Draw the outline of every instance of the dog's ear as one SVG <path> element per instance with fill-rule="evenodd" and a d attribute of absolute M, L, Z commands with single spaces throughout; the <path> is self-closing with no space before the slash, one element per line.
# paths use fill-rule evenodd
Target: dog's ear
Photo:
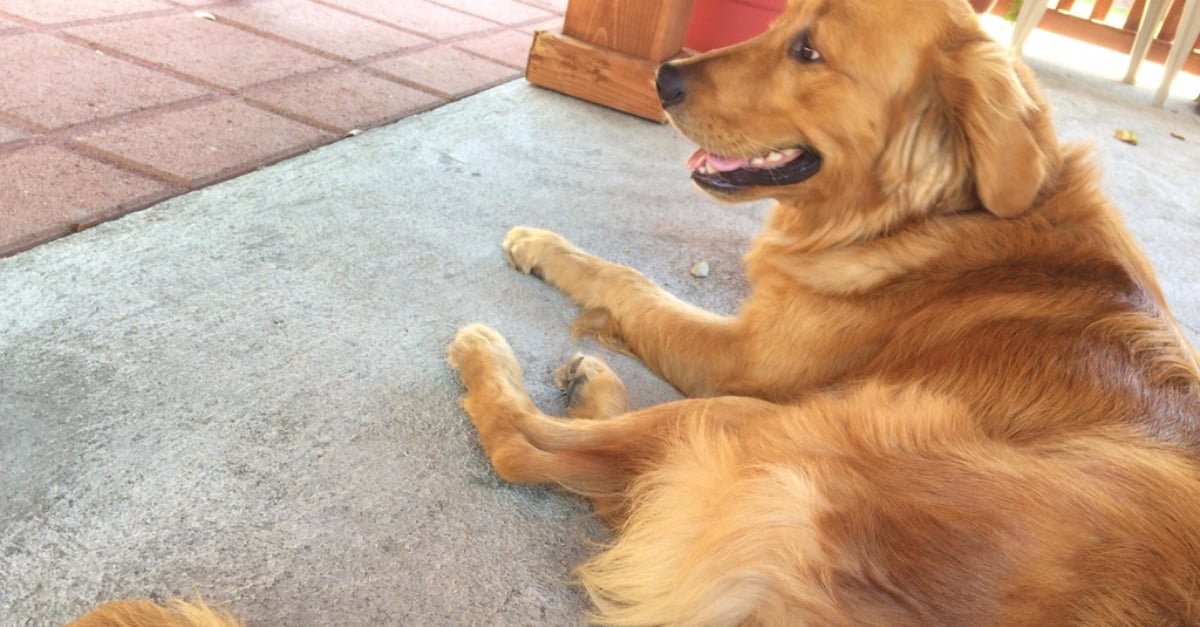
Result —
<path fill-rule="evenodd" d="M 1017 68 L 1006 50 L 991 40 L 968 43 L 945 56 L 937 78 L 941 98 L 952 124 L 957 127 L 959 141 L 964 142 L 977 195 L 984 208 L 997 216 L 1008 218 L 1020 215 L 1031 208 L 1050 170 L 1050 158 L 1047 153 L 1054 150 L 1054 139 L 1047 120 L 1048 113 L 1022 81 Z"/>

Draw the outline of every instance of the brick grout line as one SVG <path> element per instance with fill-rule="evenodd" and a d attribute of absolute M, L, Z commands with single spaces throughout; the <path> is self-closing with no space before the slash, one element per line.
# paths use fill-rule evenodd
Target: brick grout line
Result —
<path fill-rule="evenodd" d="M 50 242 L 91 228 L 103 223 L 115 220 L 158 204 L 187 192 L 167 188 L 159 191 L 147 193 L 109 207 L 84 221 L 77 221 L 36 230 L 15 241 L 0 246 L 0 259 L 20 253 Z"/>
<path fill-rule="evenodd" d="M 10 154 L 15 153 L 27 147 L 38 145 L 37 138 L 24 137 L 0 143 L 0 158 Z"/>
<path fill-rule="evenodd" d="M 444 102 L 449 102 L 454 96 L 435 88 L 418 83 L 414 81 L 393 75 L 374 67 L 365 66 L 360 69 L 373 76 L 408 88 L 415 89 L 442 99 Z"/>
<path fill-rule="evenodd" d="M 43 134 L 48 137 L 63 137 L 67 139 L 72 139 L 72 135 L 88 133 L 108 127 L 113 127 L 117 122 L 126 121 L 131 121 L 135 122 L 165 112 L 179 111 L 217 101 L 230 95 L 221 93 L 212 92 L 184 98 L 160 104 L 91 119 L 44 131 Z"/>
<path fill-rule="evenodd" d="M 455 45 L 455 49 L 475 57 L 479 59 L 491 62 L 495 64 L 510 68 L 515 70 L 522 71 L 526 68 L 522 65 L 515 65 L 505 60 L 486 56 L 485 54 Z M 532 35 L 530 38 L 532 44 Z"/>
<path fill-rule="evenodd" d="M 509 25 L 495 20 L 485 16 L 470 12 L 469 10 L 449 5 L 443 4 L 437 0 L 424 0 L 430 4 L 476 18 L 504 26 L 508 27 Z M 534 7 L 544 12 L 553 14 L 555 12 L 539 7 Z M 537 18 L 541 20 L 546 18 Z"/>
<path fill-rule="evenodd" d="M 242 101 L 247 105 L 272 114 L 281 115 L 319 129 L 332 135 L 331 143 L 350 137 L 352 131 L 362 131 L 380 127 L 439 107 L 450 102 L 449 98 L 437 100 L 427 104 L 408 108 L 386 115 L 381 118 L 369 121 L 349 130 L 329 125 L 303 115 L 288 112 L 269 103 L 251 99 L 247 97 Z"/>
<path fill-rule="evenodd" d="M 211 0 L 207 3 L 190 5 L 186 3 L 173 0 L 159 0 L 169 4 L 189 11 L 193 11 L 218 6 L 229 6 L 229 0 Z M 255 4 L 263 0 L 235 0 L 243 4 Z"/>
<path fill-rule="evenodd" d="M 558 10 L 547 7 L 541 6 L 535 3 L 528 0 L 514 0 L 518 3 L 535 8 L 540 9 L 549 13 L 556 14 L 561 17 L 562 15 Z"/>
<path fill-rule="evenodd" d="M 330 135 L 329 141 L 308 145 L 312 142 L 296 144 L 306 150 L 341 138 L 342 134 L 338 129 L 331 130 L 324 125 L 316 124 L 293 115 L 280 115 L 276 112 L 238 94 L 215 93 L 207 94 L 144 109 L 135 112 L 110 116 L 101 120 L 93 120 L 61 129 L 47 135 L 78 151 L 103 162 L 156 179 L 187 190 L 194 190 L 209 183 L 194 183 L 190 180 L 160 169 L 151 164 L 146 164 L 90 145 L 75 136 L 107 128 L 117 128 L 116 122 L 135 122 L 159 115 L 232 100 L 296 123 L 312 127 Z M 259 166 L 256 160 L 234 166 L 242 172 L 249 172 Z M 271 154 L 263 159 L 272 159 Z"/>
<path fill-rule="evenodd" d="M 112 152 L 86 144 L 81 140 L 70 138 L 63 139 L 66 148 L 90 158 L 164 183 L 184 191 L 189 191 L 195 188 L 190 180 L 160 169 L 148 164 L 144 164 Z"/>
<path fill-rule="evenodd" d="M 524 66 L 518 66 L 454 45 L 506 32 L 514 32 L 527 36 L 520 28 L 540 23 L 552 18 L 538 17 L 509 25 L 499 24 L 493 28 L 453 36 L 442 39 L 432 39 L 420 33 L 415 33 L 427 42 L 356 59 L 340 56 L 279 34 L 262 31 L 235 19 L 221 17 L 220 22 L 230 26 L 301 50 L 342 64 L 345 68 L 362 70 L 375 77 L 449 101 L 456 98 L 456 94 L 449 94 L 429 86 L 384 72 L 370 66 L 379 61 L 417 53 L 441 46 L 451 46 L 476 58 L 517 70 L 523 70 Z M 335 68 L 319 68 L 308 72 L 280 77 L 232 89 L 219 86 L 215 87 L 243 97 L 242 92 L 249 89 L 278 84 L 330 71 Z M 408 33 L 413 32 L 319 0 L 307 0 L 312 4 L 323 6 L 347 14 L 381 23 L 393 30 Z M 298 117 L 289 112 L 268 108 L 268 111 L 323 129 L 329 128 L 308 118 Z M 507 82 L 506 78 L 488 85 L 493 86 Z"/>
<path fill-rule="evenodd" d="M 0 10 L 0 16 L 20 23 L 31 31 L 41 33 L 52 33 L 69 28 L 73 28 L 96 25 L 103 25 L 156 17 L 162 17 L 177 14 L 181 12 L 177 6 L 149 11 L 143 11 L 106 17 L 94 18 L 45 24 Z"/>
<path fill-rule="evenodd" d="M 227 4 L 226 0 L 213 0 L 205 4 L 197 5 L 191 5 L 173 0 L 161 0 L 174 6 L 190 10 L 214 6 L 215 5 L 223 5 Z M 252 3 L 256 0 L 248 0 Z"/>
<path fill-rule="evenodd" d="M 308 2 L 319 5 L 387 26 L 393 29 L 398 30 L 427 39 L 431 39 L 429 35 L 425 33 L 407 28 L 400 24 L 385 21 L 365 13 L 363 13 L 333 4 L 324 0 L 307 0 Z M 505 25 L 486 18 L 447 7 L 442 7 L 442 5 L 436 5 L 442 8 L 451 9 L 458 13 L 488 22 L 498 27 L 507 27 Z M 444 40 L 433 40 L 436 41 L 446 41 Z"/>
<path fill-rule="evenodd" d="M 255 108 L 341 136 L 345 131 L 336 127 L 332 127 L 308 117 L 271 106 L 258 100 L 245 92 L 261 88 L 270 88 L 339 71 L 358 70 L 377 78 L 383 79 L 398 85 L 416 90 L 439 99 L 431 103 L 431 108 L 449 102 L 453 96 L 427 86 L 390 75 L 383 71 L 366 65 L 348 64 L 345 68 L 321 68 L 251 84 L 231 91 L 230 96 L 238 98 L 244 103 Z M 367 126 L 372 128 L 391 122 L 382 122 Z M 421 107 L 410 111 L 422 112 L 428 108 Z M 398 119 L 405 117 L 410 113 L 403 113 Z"/>
<path fill-rule="evenodd" d="M 23 149 L 45 145 L 55 145 L 55 139 L 44 136 L 37 136 L 18 139 L 13 141 L 0 144 L 0 157 L 15 153 Z"/>
<path fill-rule="evenodd" d="M 280 150 L 249 162 L 236 165 L 219 171 L 214 174 L 196 179 L 189 191 L 193 191 L 219 183 L 275 164 L 288 159 L 302 155 L 341 139 L 340 135 L 321 137 Z"/>
<path fill-rule="evenodd" d="M 407 34 L 415 35 L 427 39 L 431 39 L 428 35 L 411 29 L 405 28 L 400 25 L 377 18 L 371 15 L 352 10 L 332 3 L 321 0 L 308 0 L 308 2 L 370 21 L 377 24 L 385 26 L 392 29 L 401 31 Z"/>
<path fill-rule="evenodd" d="M 108 56 L 136 65 L 140 67 L 167 75 L 173 78 L 201 88 L 219 91 L 225 91 L 229 88 L 148 60 L 124 52 L 100 43 L 93 42 L 72 33 L 60 32 L 55 32 L 50 34 L 72 44 L 82 46 L 94 51 L 98 51 Z"/>
<path fill-rule="evenodd" d="M 165 182 L 179 190 L 175 195 L 197 190 L 256 170 L 305 153 L 334 142 L 342 137 L 338 134 L 327 135 L 296 144 L 264 156 L 230 166 L 194 180 L 148 166 L 96 147 L 74 142 L 73 148 L 79 153 L 110 165 L 122 165 L 124 169 Z"/>
<path fill-rule="evenodd" d="M 74 138 L 55 134 L 45 134 L 37 137 L 24 138 L 0 145 L 0 156 L 14 154 L 26 148 L 42 146 L 56 147 L 68 152 L 78 153 L 90 159 L 155 181 L 162 184 L 185 191 L 191 187 L 174 175 L 126 159 L 91 147 Z"/>
<path fill-rule="evenodd" d="M 357 63 L 355 59 L 338 55 L 332 52 L 290 38 L 284 35 L 258 29 L 253 26 L 240 21 L 234 18 L 219 17 L 218 22 L 272 41 L 289 45 L 300 49 L 304 52 L 332 60 L 350 64 Z M 397 50 L 404 51 L 420 48 L 429 44 L 436 44 L 436 40 L 432 40 L 425 36 L 421 36 L 426 42 L 412 46 L 406 46 Z M 391 28 L 398 32 L 408 33 L 399 29 Z"/>
<path fill-rule="evenodd" d="M 20 129 L 36 133 L 47 133 L 51 130 L 47 128 L 7 111 L 0 110 L 0 122 L 17 127 Z"/>
<path fill-rule="evenodd" d="M 106 46 L 106 44 L 93 42 L 70 32 L 55 32 L 54 35 L 69 43 L 73 43 L 94 50 L 99 50 L 115 59 L 119 59 L 155 72 L 159 72 L 183 82 L 228 94 L 251 85 L 243 85 L 236 88 L 216 83 L 212 83 L 205 79 L 147 59 Z M 340 62 L 336 59 L 324 58 L 331 61 Z M 233 24 L 228 27 L 237 29 Z M 306 54 L 308 50 L 300 50 Z"/>
<path fill-rule="evenodd" d="M 254 99 L 250 96 L 239 94 L 238 98 L 244 104 L 255 109 L 310 126 L 334 136 L 334 141 L 346 137 L 346 131 L 340 128 L 331 126 L 313 118 L 288 111 L 284 109 L 263 101 Z"/>
<path fill-rule="evenodd" d="M 65 147 L 92 160 L 98 161 L 174 187 L 175 191 L 170 197 L 178 196 L 184 193 L 201 189 L 257 170 L 294 157 L 302 155 L 335 142 L 343 137 L 338 133 L 324 133 L 315 139 L 305 142 L 297 143 L 249 161 L 239 163 L 195 180 L 185 178 L 133 160 L 123 156 L 73 140 Z"/>
<path fill-rule="evenodd" d="M 546 21 L 542 19 L 534 19 L 503 27 L 454 36 L 413 47 L 382 53 L 361 59 L 357 63 L 372 64 L 380 61 L 414 54 L 438 47 L 453 47 L 458 50 L 469 53 L 473 56 L 494 63 L 501 64 L 497 60 L 483 56 L 469 50 L 458 48 L 457 44 L 507 32 L 513 32 L 529 37 L 531 44 L 534 36 L 519 29 Z"/>
<path fill-rule="evenodd" d="M 261 86 L 269 86 L 339 69 L 354 68 L 352 64 L 325 54 L 320 56 L 343 66 L 324 67 L 257 82 L 238 87 L 226 87 L 141 58 L 101 44 L 97 44 L 69 33 L 53 33 L 63 40 L 103 52 L 113 57 L 205 89 L 210 93 L 130 112 L 125 112 L 97 120 L 90 120 L 57 130 L 70 130 L 78 132 L 81 128 L 93 124 L 98 128 L 123 119 L 134 120 L 160 113 L 186 109 L 200 104 L 209 99 L 234 98 L 246 104 L 286 119 L 328 132 L 329 128 L 292 114 L 266 109 L 247 99 L 241 91 Z M 307 47 L 287 39 L 271 40 L 292 47 Z M 242 30 L 235 24 L 230 24 L 231 28 Z M 341 133 L 334 129 L 335 134 Z"/>

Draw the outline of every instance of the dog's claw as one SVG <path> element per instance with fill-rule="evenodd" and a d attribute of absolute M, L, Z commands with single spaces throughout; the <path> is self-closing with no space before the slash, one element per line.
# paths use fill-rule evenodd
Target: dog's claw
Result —
<path fill-rule="evenodd" d="M 576 393 L 580 385 L 587 383 L 588 379 L 587 375 L 578 371 L 585 358 L 584 354 L 577 354 L 571 361 L 556 372 L 554 378 L 556 386 L 562 391 L 568 407 L 574 406 L 576 402 Z"/>

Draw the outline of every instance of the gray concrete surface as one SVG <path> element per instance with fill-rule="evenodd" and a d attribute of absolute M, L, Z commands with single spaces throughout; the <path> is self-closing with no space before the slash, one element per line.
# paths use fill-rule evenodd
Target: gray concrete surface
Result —
<path fill-rule="evenodd" d="M 525 368 L 536 401 L 549 412 L 562 408 L 549 374 L 576 350 L 566 331 L 574 309 L 551 289 L 507 268 L 497 245 L 508 228 L 522 223 L 555 229 L 603 256 L 636 266 L 688 301 L 731 312 L 743 287 L 739 257 L 760 223 L 765 208 L 716 206 L 690 187 L 682 162 L 693 147 L 662 128 L 516 82 L 0 261 L 0 625 L 54 625 L 112 597 L 202 594 L 239 612 L 251 626 L 420 625 L 567 625 L 580 623 L 586 600 L 569 584 L 571 567 L 607 536 L 580 501 L 547 489 L 507 487 L 494 477 L 457 402 L 460 387 L 442 356 L 457 327 L 480 320 L 507 334 Z M 1147 106 L 1149 91 L 1040 64 L 1064 137 L 1094 140 L 1108 171 L 1105 183 L 1157 265 L 1166 291 L 1193 340 L 1200 335 L 1200 126 L 1183 101 L 1164 112 Z M 675 398 L 675 393 L 630 360 L 611 358 L 640 406 Z M 1133 148 L 1110 138 L 1115 127 L 1136 129 L 1143 142 Z M 703 281 L 687 274 L 694 261 L 709 260 L 713 274 Z"/>

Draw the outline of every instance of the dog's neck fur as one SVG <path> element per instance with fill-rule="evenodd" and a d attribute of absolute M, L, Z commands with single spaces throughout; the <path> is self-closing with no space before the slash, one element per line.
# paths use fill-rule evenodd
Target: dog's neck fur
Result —
<path fill-rule="evenodd" d="M 1034 208 L 1023 216 L 1013 219 L 997 218 L 975 205 L 958 205 L 956 209 L 915 210 L 897 205 L 903 199 L 889 199 L 886 206 L 869 213 L 848 207 L 833 212 L 827 204 L 819 214 L 797 204 L 779 203 L 774 207 L 763 232 L 756 239 L 745 260 L 751 282 L 760 276 L 774 276 L 780 271 L 810 291 L 832 295 L 863 294 L 912 274 L 961 272 L 1011 260 L 1011 252 L 998 244 L 1008 240 L 995 236 L 997 230 L 1020 231 L 1036 237 L 1040 233 L 1073 245 L 1086 246 L 1101 251 L 1116 244 L 1108 240 L 1114 231 L 1106 226 L 1119 221 L 1116 211 L 1102 195 L 1089 148 L 1074 145 L 1068 148 Z M 848 217 L 815 224 L 815 217 L 822 214 Z M 1083 211 L 1079 207 L 1108 206 L 1107 212 Z M 1153 277 L 1138 269 L 1147 286 L 1156 286 Z M 959 249 L 963 240 L 976 243 L 969 252 Z M 875 216 L 874 224 L 866 224 L 865 216 Z"/>

